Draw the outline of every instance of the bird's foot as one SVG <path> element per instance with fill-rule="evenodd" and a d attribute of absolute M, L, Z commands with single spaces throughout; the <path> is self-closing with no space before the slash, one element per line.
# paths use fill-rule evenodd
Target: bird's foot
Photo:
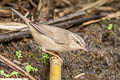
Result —
<path fill-rule="evenodd" d="M 43 50 L 43 51 L 56 57 L 62 62 L 63 62 L 59 55 L 58 55 L 53 52 L 48 51 L 44 49 Z"/>

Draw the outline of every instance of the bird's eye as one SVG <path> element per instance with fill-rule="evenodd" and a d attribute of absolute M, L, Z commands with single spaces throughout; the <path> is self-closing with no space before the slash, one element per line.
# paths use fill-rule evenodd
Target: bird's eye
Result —
<path fill-rule="evenodd" d="M 79 41 L 76 40 L 76 43 L 79 44 Z"/>
<path fill-rule="evenodd" d="M 78 40 L 74 39 L 75 43 L 79 44 L 80 46 L 80 42 Z"/>

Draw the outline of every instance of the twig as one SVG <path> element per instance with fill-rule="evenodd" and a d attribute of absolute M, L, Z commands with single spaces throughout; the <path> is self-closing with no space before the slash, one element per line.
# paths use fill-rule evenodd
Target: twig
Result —
<path fill-rule="evenodd" d="M 42 5 L 43 0 L 39 0 L 38 6 L 37 9 L 40 13 L 43 3 Z"/>
<path fill-rule="evenodd" d="M 27 13 L 28 11 L 28 9 L 23 6 L 22 7 L 21 1 L 23 0 L 18 0 L 18 9 L 22 11 L 23 14 L 25 10 Z"/>
<path fill-rule="evenodd" d="M 81 24 L 88 21 L 93 20 L 99 19 L 105 16 L 106 15 L 93 15 L 93 16 L 82 18 L 73 20 L 66 22 L 55 24 L 52 25 L 55 26 L 62 28 L 70 28 L 71 26 Z"/>
<path fill-rule="evenodd" d="M 0 78 L 0 80 L 30 80 L 27 78 Z"/>
<path fill-rule="evenodd" d="M 28 0 L 33 6 L 33 7 L 37 8 L 37 6 L 32 0 Z"/>
<path fill-rule="evenodd" d="M 100 0 L 96 2 L 91 4 L 92 5 L 89 5 L 85 7 L 81 10 L 80 10 L 75 14 L 82 12 L 82 11 L 86 11 L 94 8 L 98 8 L 103 5 L 109 1 L 111 0 Z M 72 16 L 73 16 L 73 15 L 72 14 Z"/>
<path fill-rule="evenodd" d="M 27 25 L 21 23 L 15 22 L 0 22 L 0 30 L 6 30 L 15 31 L 15 30 L 27 27 Z"/>
<path fill-rule="evenodd" d="M 20 74 L 27 77 L 31 80 L 37 80 L 31 76 L 31 75 L 26 72 L 21 68 L 15 64 L 11 61 L 4 57 L 5 56 L 0 55 L 0 61 L 4 63 L 5 64 L 6 64 L 13 69 L 19 72 L 20 72 Z"/>
<path fill-rule="evenodd" d="M 77 12 L 73 14 L 68 15 L 65 17 L 60 18 L 53 21 L 53 20 L 46 22 L 44 23 L 48 24 L 52 24 L 55 23 L 53 24 L 65 21 L 70 20 L 76 17 L 78 17 L 86 13 L 84 12 L 87 11 L 93 8 L 97 8 L 101 6 L 108 2 L 110 0 L 100 0 L 98 1 L 97 2 L 92 4 L 92 5 L 86 7 L 81 10 L 80 10 Z M 96 7 L 97 5 L 98 7 Z"/>
<path fill-rule="evenodd" d="M 16 40 L 27 37 L 31 37 L 30 31 L 26 31 L 22 32 L 19 32 L 15 33 L 17 32 L 11 33 L 13 32 L 9 33 L 0 34 L 0 43 L 4 42 L 8 42 L 12 40 Z"/>
<path fill-rule="evenodd" d="M 85 75 L 85 73 L 81 73 L 79 74 L 73 78 L 75 78 L 75 79 L 81 76 Z"/>
<path fill-rule="evenodd" d="M 109 14 L 106 16 L 102 18 L 97 20 L 93 20 L 83 23 L 82 26 L 86 26 L 90 24 L 99 22 L 106 19 L 110 18 L 113 19 L 111 18 L 116 18 L 120 17 L 120 11 L 117 12 Z"/>
<path fill-rule="evenodd" d="M 3 6 L 9 3 L 15 1 L 13 0 L 4 0 L 0 2 L 0 6 Z"/>
<path fill-rule="evenodd" d="M 10 17 L 11 15 L 10 16 L 11 13 L 8 8 L 0 8 L 0 17 Z"/>
<path fill-rule="evenodd" d="M 47 9 L 46 13 L 47 11 L 47 16 L 52 17 L 53 17 L 54 11 L 54 6 L 55 8 L 54 4 L 54 0 L 48 0 L 47 5 Z"/>

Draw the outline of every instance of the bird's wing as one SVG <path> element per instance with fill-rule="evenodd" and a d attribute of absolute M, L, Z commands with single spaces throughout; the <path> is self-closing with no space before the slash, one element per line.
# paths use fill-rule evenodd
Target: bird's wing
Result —
<path fill-rule="evenodd" d="M 68 31 L 64 29 L 59 28 L 47 25 L 41 24 L 39 25 L 31 23 L 29 24 L 34 27 L 38 32 L 54 40 L 56 43 L 61 44 L 69 44 L 69 31 Z"/>
<path fill-rule="evenodd" d="M 12 11 L 13 11 L 21 17 L 29 26 L 31 25 L 33 27 L 40 33 L 52 39 L 56 42 L 60 44 L 69 44 L 69 41 L 68 40 L 69 40 L 69 37 L 68 36 L 69 36 L 69 31 L 66 30 L 65 29 L 57 28 L 57 27 L 49 26 L 49 25 L 40 24 L 41 25 L 33 24 L 30 20 L 25 17 L 20 13 L 19 12 L 12 8 Z M 31 24 L 29 25 L 29 24 Z"/>

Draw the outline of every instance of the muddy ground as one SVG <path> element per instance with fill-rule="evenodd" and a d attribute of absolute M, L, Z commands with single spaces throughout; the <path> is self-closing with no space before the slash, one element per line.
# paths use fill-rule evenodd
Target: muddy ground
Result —
<path fill-rule="evenodd" d="M 110 19 L 102 21 L 101 21 L 97 23 L 91 24 L 87 26 L 81 28 L 77 33 L 82 36 L 86 43 L 86 46 L 88 50 L 88 52 L 86 52 L 82 50 L 74 51 L 70 53 L 65 53 L 61 54 L 62 60 L 63 58 L 62 73 L 62 80 L 120 80 L 120 26 L 120 19 Z M 17 64 L 23 68 L 24 68 L 26 63 L 30 63 L 33 66 L 37 68 L 38 68 L 38 72 L 33 72 L 30 74 L 36 78 L 36 79 L 41 80 L 48 80 L 49 76 L 49 62 L 47 63 L 43 63 L 41 60 L 42 54 L 39 48 L 39 47 L 32 38 L 25 38 L 20 40 L 3 43 L 0 44 L 0 53 L 10 60 L 15 62 Z M 1 62 L 0 65 L 0 69 L 4 69 L 6 73 L 13 71 L 13 70 L 6 65 Z M 20 50 L 22 51 L 23 58 L 22 59 L 18 59 L 16 56 L 16 51 L 17 51 Z M 79 74 L 82 74 L 80 73 L 85 73 L 84 75 L 76 79 L 74 77 Z M 108 28 L 111 23 L 113 25 L 112 29 L 108 29 Z M 81 25 L 77 25 L 76 28 L 80 26 Z M 118 7 L 119 6 L 114 6 L 116 7 Z M 112 5 L 113 7 L 114 5 L 114 4 Z M 2 76 L 0 76 L 0 77 L 4 77 Z"/>

